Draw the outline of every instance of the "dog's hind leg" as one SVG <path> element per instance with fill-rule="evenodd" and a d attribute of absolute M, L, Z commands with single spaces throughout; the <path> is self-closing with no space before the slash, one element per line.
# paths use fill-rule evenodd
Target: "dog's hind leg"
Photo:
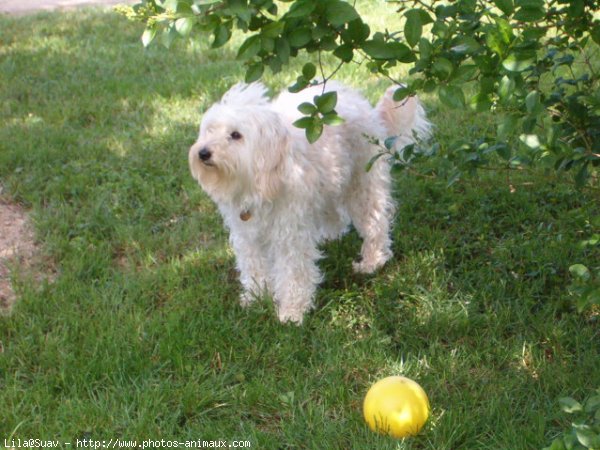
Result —
<path fill-rule="evenodd" d="M 395 208 L 391 193 L 389 169 L 388 163 L 382 159 L 376 161 L 371 170 L 355 174 L 355 183 L 347 198 L 348 209 L 354 226 L 363 240 L 360 260 L 353 263 L 354 272 L 365 273 L 371 273 L 381 267 L 392 257 L 390 232 L 391 222 Z M 364 170 L 361 166 L 360 170 Z"/>

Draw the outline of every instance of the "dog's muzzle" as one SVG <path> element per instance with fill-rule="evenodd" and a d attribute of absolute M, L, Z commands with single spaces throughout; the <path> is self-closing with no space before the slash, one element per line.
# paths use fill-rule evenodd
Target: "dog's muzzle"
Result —
<path fill-rule="evenodd" d="M 212 156 L 212 152 L 206 147 L 204 147 L 200 149 L 198 153 L 198 156 L 201 161 L 206 163 L 207 162 L 211 159 Z"/>

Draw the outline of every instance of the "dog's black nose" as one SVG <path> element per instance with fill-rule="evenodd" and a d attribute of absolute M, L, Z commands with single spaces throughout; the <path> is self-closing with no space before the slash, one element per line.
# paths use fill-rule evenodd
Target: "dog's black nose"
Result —
<path fill-rule="evenodd" d="M 201 149 L 200 150 L 198 154 L 199 158 L 203 161 L 206 161 L 210 159 L 212 155 L 211 151 L 207 148 L 205 147 Z"/>

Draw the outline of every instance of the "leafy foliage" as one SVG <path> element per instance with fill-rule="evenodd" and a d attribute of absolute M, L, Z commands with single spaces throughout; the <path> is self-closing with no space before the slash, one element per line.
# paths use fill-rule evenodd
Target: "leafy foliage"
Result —
<path fill-rule="evenodd" d="M 410 64 L 410 80 L 395 93 L 397 100 L 423 92 L 436 93 L 443 104 L 459 111 L 467 107 L 481 113 L 490 112 L 495 116 L 496 126 L 473 141 L 453 142 L 446 148 L 434 147 L 425 152 L 429 157 L 441 159 L 434 171 L 454 182 L 466 172 L 493 167 L 509 170 L 539 165 L 561 172 L 571 172 L 578 187 L 597 182 L 600 163 L 600 66 L 599 61 L 600 21 L 595 14 L 600 5 L 595 0 L 498 0 L 490 1 L 460 0 L 450 3 L 435 1 L 397 1 L 397 14 L 402 17 L 397 30 L 374 32 L 350 3 L 340 0 L 299 0 L 278 2 L 271 0 L 144 0 L 123 12 L 131 17 L 145 22 L 147 27 L 141 39 L 146 46 L 157 38 L 168 46 L 175 36 L 189 37 L 194 30 L 212 35 L 212 47 L 217 48 L 227 43 L 235 29 L 250 34 L 238 49 L 238 57 L 246 66 L 246 82 L 258 80 L 267 67 L 275 74 L 302 52 L 316 55 L 319 61 L 322 54 L 329 53 L 339 60 L 338 68 L 353 61 L 364 62 L 369 71 L 394 80 L 391 69 L 400 64 Z M 305 128 L 309 141 L 318 139 L 324 126 L 342 122 L 334 111 L 322 112 L 315 103 L 313 108 L 303 107 L 304 117 L 296 125 Z M 316 65 L 308 63 L 290 90 L 297 91 L 311 84 L 318 84 Z M 319 78 L 324 83 L 336 72 L 325 74 L 321 64 Z"/>
<path fill-rule="evenodd" d="M 572 416 L 574 421 L 571 428 L 570 432 L 565 432 L 563 436 L 555 439 L 550 446 L 543 450 L 576 450 L 595 449 L 600 448 L 600 389 L 597 389 L 595 395 L 589 397 L 583 404 L 570 397 L 564 397 L 559 399 L 559 403 L 563 411 Z"/>

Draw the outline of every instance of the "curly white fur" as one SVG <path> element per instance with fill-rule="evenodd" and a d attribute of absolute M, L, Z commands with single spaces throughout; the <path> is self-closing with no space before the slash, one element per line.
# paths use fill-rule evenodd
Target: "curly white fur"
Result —
<path fill-rule="evenodd" d="M 312 145 L 307 142 L 303 131 L 291 125 L 300 115 L 296 107 L 321 93 L 321 87 L 311 87 L 297 94 L 283 93 L 272 102 L 266 97 L 266 88 L 260 83 L 235 85 L 204 114 L 197 142 L 189 150 L 189 164 L 193 176 L 216 203 L 230 232 L 230 241 L 235 253 L 242 286 L 241 302 L 245 306 L 266 291 L 273 296 L 280 320 L 301 323 L 304 313 L 312 308 L 316 288 L 322 278 L 317 263 L 321 255 L 317 245 L 324 240 L 339 237 L 352 223 L 363 240 L 360 260 L 352 265 L 356 272 L 372 273 L 392 257 L 390 231 L 394 208 L 390 185 L 389 163 L 382 157 L 367 173 L 367 162 L 380 151 L 366 136 L 382 140 L 391 135 L 398 135 L 397 145 L 402 146 L 413 140 L 413 132 L 424 138 L 429 132 L 429 124 L 417 99 L 412 97 L 400 105 L 392 100 L 394 88 L 388 90 L 375 108 L 359 93 L 338 83 L 329 82 L 326 89 L 338 91 L 337 111 L 345 120 L 344 125 L 325 127 L 320 139 Z"/>

